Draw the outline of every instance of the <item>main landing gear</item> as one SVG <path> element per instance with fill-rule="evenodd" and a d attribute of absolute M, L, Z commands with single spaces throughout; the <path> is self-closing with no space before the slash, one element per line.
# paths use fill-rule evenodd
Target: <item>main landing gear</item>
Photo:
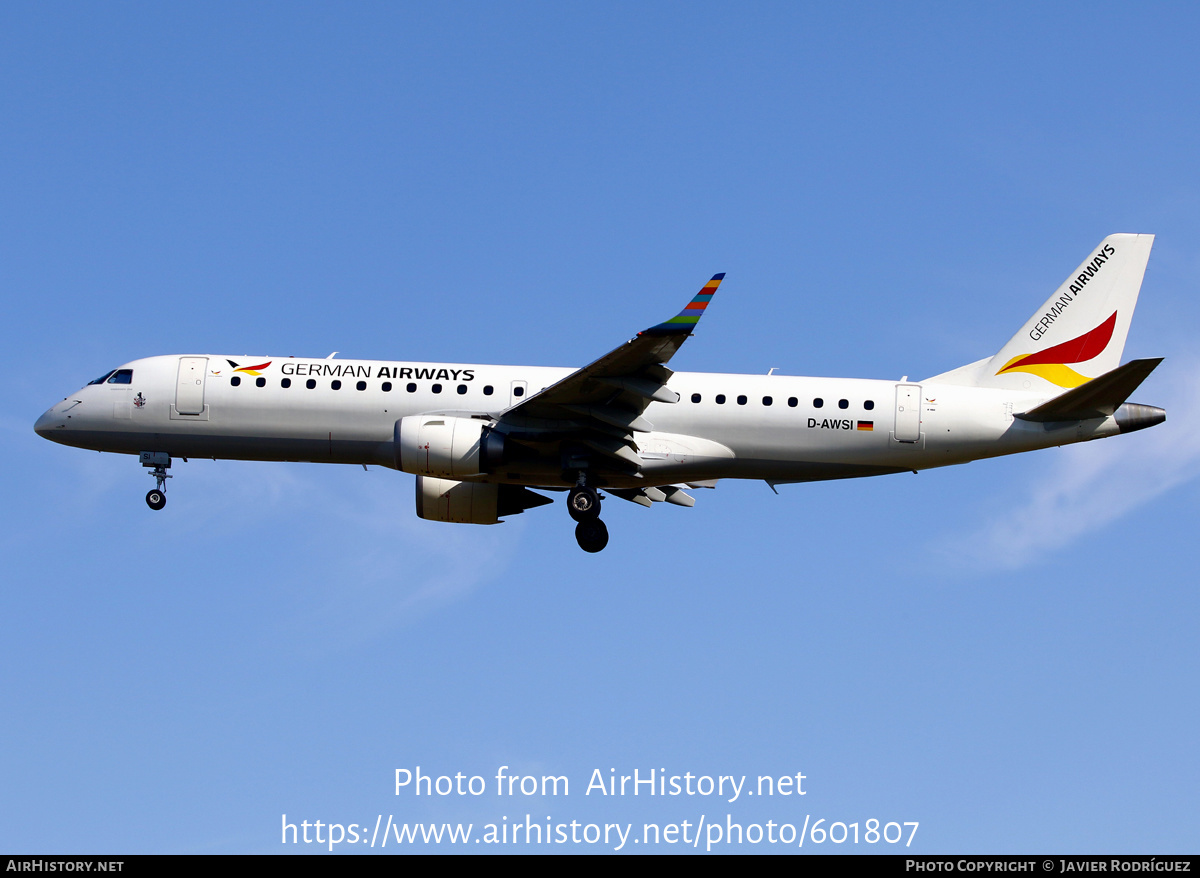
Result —
<path fill-rule="evenodd" d="M 171 466 L 171 459 L 169 454 L 162 452 L 141 452 L 140 457 L 141 464 L 152 469 L 150 474 L 156 479 L 156 488 L 148 492 L 145 499 L 148 506 L 153 510 L 158 511 L 164 508 L 166 504 L 165 487 L 165 480 L 172 477 L 165 470 Z"/>
<path fill-rule="evenodd" d="M 578 484 L 569 493 L 567 498 L 568 512 L 577 523 L 575 533 L 578 544 L 585 552 L 596 553 L 605 548 L 609 539 L 607 527 L 599 517 L 601 507 L 599 494 L 594 488 L 587 486 L 581 474 Z"/>
<path fill-rule="evenodd" d="M 604 549 L 608 543 L 609 537 L 606 525 L 598 517 L 582 521 L 577 524 L 575 533 L 578 544 L 585 552 L 596 553 Z"/>

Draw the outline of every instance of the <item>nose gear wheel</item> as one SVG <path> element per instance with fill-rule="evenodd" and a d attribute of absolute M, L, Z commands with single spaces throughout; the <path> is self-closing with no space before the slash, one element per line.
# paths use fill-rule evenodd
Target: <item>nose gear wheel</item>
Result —
<path fill-rule="evenodd" d="M 157 511 L 163 509 L 166 504 L 165 488 L 166 480 L 173 477 L 165 471 L 171 466 L 171 460 L 169 454 L 162 452 L 140 452 L 140 459 L 143 465 L 151 470 L 149 474 L 156 480 L 156 488 L 146 494 L 146 502 L 150 509 Z"/>

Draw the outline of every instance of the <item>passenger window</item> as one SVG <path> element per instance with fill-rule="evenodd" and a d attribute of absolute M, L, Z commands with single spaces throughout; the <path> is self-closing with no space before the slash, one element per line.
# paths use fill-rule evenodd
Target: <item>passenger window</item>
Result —
<path fill-rule="evenodd" d="M 440 383 L 432 385 L 432 392 L 436 394 L 441 393 L 442 389 L 442 385 Z"/>
<path fill-rule="evenodd" d="M 790 397 L 788 400 L 789 407 L 797 407 L 798 403 L 798 399 L 795 397 Z"/>
<path fill-rule="evenodd" d="M 382 387 L 383 392 L 389 392 L 392 390 L 392 386 L 391 382 L 383 382 Z"/>
<path fill-rule="evenodd" d="M 462 395 L 467 393 L 467 387 L 464 383 L 457 386 L 457 393 Z"/>
<path fill-rule="evenodd" d="M 256 380 L 256 386 L 260 388 L 265 387 L 266 383 L 265 377 L 258 377 Z"/>
<path fill-rule="evenodd" d="M 341 389 L 342 383 L 340 380 L 336 379 L 331 382 L 331 388 L 336 391 Z"/>
<path fill-rule="evenodd" d="M 365 381 L 358 381 L 356 384 L 356 389 L 359 391 L 365 391 L 367 386 Z"/>
<path fill-rule="evenodd" d="M 414 383 L 408 383 L 405 390 L 409 393 L 414 393 L 417 389 L 417 385 Z"/>
<path fill-rule="evenodd" d="M 874 409 L 874 402 L 870 400 L 864 401 L 864 409 L 869 411 Z"/>
<path fill-rule="evenodd" d="M 771 406 L 773 403 L 773 398 L 769 396 L 765 396 L 762 401 L 764 406 Z"/>
<path fill-rule="evenodd" d="M 115 370 L 108 372 L 98 378 L 88 382 L 88 386 L 95 385 L 103 384 L 114 374 Z"/>
<path fill-rule="evenodd" d="M 311 378 L 306 381 L 306 388 L 311 390 L 316 387 L 316 380 Z"/>
<path fill-rule="evenodd" d="M 521 386 L 517 386 L 513 388 L 513 396 L 519 397 L 524 396 L 525 388 Z"/>
<path fill-rule="evenodd" d="M 700 393 L 693 393 L 691 396 L 691 402 L 695 404 L 700 403 L 702 398 Z"/>
<path fill-rule="evenodd" d="M 849 403 L 847 399 L 840 399 L 838 403 L 838 407 L 843 410 L 848 408 Z"/>
<path fill-rule="evenodd" d="M 747 397 L 744 395 L 739 395 L 737 398 L 737 403 L 740 405 L 745 405 L 747 402 Z"/>
<path fill-rule="evenodd" d="M 241 377 L 235 375 L 230 378 L 230 386 L 236 387 L 240 385 L 241 381 Z"/>
<path fill-rule="evenodd" d="M 718 394 L 715 398 L 715 402 L 720 405 L 724 404 L 726 400 L 725 394 Z"/>
<path fill-rule="evenodd" d="M 286 377 L 281 380 L 281 387 L 287 389 L 285 388 L 290 388 L 291 384 L 291 379 Z"/>
<path fill-rule="evenodd" d="M 112 384 L 131 384 L 133 371 L 129 369 L 121 369 L 112 374 L 108 379 L 107 383 Z"/>
<path fill-rule="evenodd" d="M 493 385 L 486 385 L 483 389 L 484 395 L 489 396 L 493 394 L 494 390 Z"/>
<path fill-rule="evenodd" d="M 818 409 L 823 407 L 823 398 L 815 398 L 813 401 L 813 407 Z"/>

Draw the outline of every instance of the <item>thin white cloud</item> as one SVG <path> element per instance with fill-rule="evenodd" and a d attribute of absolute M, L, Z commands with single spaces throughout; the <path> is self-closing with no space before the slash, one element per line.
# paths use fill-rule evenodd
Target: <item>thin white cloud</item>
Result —
<path fill-rule="evenodd" d="M 1016 569 L 1032 563 L 1075 540 L 1110 523 L 1169 490 L 1200 476 L 1200 360 L 1165 362 L 1151 381 L 1152 393 L 1141 391 L 1135 395 L 1165 407 L 1168 421 L 1144 432 L 1066 447 L 1053 467 L 1031 481 L 1031 490 L 1014 505 L 992 510 L 988 521 L 971 534 L 959 534 L 935 547 L 938 553 L 971 568 Z"/>
<path fill-rule="evenodd" d="M 412 507 L 412 477 L 378 468 L 370 474 L 370 483 L 346 495 L 327 498 L 330 518 L 341 523 L 328 536 L 327 545 L 335 546 L 334 552 L 322 552 L 295 613 L 281 625 L 286 637 L 316 653 L 348 647 L 386 635 L 462 598 L 503 573 L 519 545 L 522 526 L 520 519 L 489 527 L 428 522 L 418 519 Z"/>
<path fill-rule="evenodd" d="M 250 526 L 274 527 L 281 522 L 319 522 L 318 528 L 285 526 L 281 537 L 262 546 L 258 559 L 288 577 L 274 631 L 265 635 L 286 641 L 286 649 L 320 655 L 374 640 L 455 602 L 503 573 L 519 546 L 523 522 L 519 519 L 490 527 L 426 522 L 414 515 L 413 477 L 375 466 L 367 474 L 350 467 L 196 459 L 174 461 L 167 487 L 168 508 L 152 521 L 162 541 L 194 552 L 196 535 L 203 534 L 204 545 L 229 545 Z M 73 516 L 105 515 L 115 504 L 130 505 L 142 515 L 141 495 L 155 484 L 134 456 L 51 448 L 26 425 L 0 419 L 0 436 L 20 431 L 61 459 L 42 481 L 42 490 L 68 499 Z M 237 575 L 240 569 L 263 569 L 226 552 L 215 562 L 223 576 Z M 30 537 L 23 526 L 13 524 L 0 538 L 0 550 L 18 546 Z M 271 588 L 270 575 L 256 587 Z"/>

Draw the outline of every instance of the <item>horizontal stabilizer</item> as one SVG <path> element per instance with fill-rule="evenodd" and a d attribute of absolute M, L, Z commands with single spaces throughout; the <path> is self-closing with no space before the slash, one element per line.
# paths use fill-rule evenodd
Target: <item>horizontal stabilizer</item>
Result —
<path fill-rule="evenodd" d="M 1014 415 L 1019 419 L 1036 422 L 1055 422 L 1079 420 L 1111 416 L 1162 361 L 1162 357 L 1132 361 L 1064 393 L 1026 412 Z"/>

